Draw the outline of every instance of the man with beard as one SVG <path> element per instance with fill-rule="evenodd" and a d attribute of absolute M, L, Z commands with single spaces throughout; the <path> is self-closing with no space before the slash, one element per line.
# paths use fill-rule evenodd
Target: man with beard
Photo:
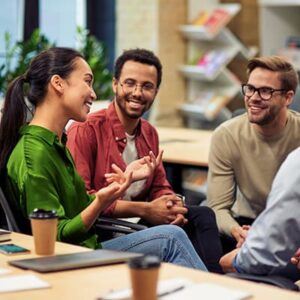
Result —
<path fill-rule="evenodd" d="M 235 247 L 239 247 L 243 244 L 250 226 L 254 220 L 265 208 L 267 197 L 270 191 L 272 182 L 280 166 L 290 152 L 300 145 L 300 114 L 288 109 L 293 99 L 298 83 L 298 76 L 292 65 L 280 57 L 272 56 L 251 59 L 248 64 L 247 71 L 249 76 L 247 84 L 242 84 L 242 91 L 247 112 L 224 123 L 215 130 L 212 138 L 209 159 L 208 190 L 208 205 L 215 211 L 219 230 L 224 238 L 222 241 L 226 252 Z"/>
<path fill-rule="evenodd" d="M 88 191 L 92 192 L 106 185 L 109 178 L 106 174 L 112 173 L 112 163 L 118 166 L 123 170 L 130 171 L 143 170 L 142 166 L 144 162 L 152 170 L 146 180 L 137 181 L 131 185 L 122 199 L 115 201 L 113 205 L 106 210 L 105 214 L 117 218 L 140 217 L 144 223 L 150 226 L 162 224 L 173 224 L 183 227 L 194 245 L 195 249 L 210 271 L 220 272 L 219 259 L 223 255 L 214 213 L 209 207 L 184 207 L 181 201 L 175 194 L 166 178 L 166 174 L 161 161 L 162 152 L 159 152 L 159 140 L 155 128 L 142 118 L 143 114 L 150 109 L 160 86 L 162 74 L 162 67 L 158 58 L 150 51 L 143 49 L 126 50 L 116 61 L 112 86 L 115 94 L 115 98 L 108 108 L 91 114 L 86 122 L 72 124 L 68 131 L 68 146 L 74 158 L 77 169 L 84 180 Z M 147 161 L 141 161 L 144 156 Z M 134 171 L 133 176 L 138 173 Z"/>

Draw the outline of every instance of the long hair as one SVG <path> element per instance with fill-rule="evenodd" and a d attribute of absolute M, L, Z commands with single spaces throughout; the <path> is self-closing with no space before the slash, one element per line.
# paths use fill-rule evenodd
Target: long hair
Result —
<path fill-rule="evenodd" d="M 5 98 L 4 106 L 2 110 L 2 118 L 0 124 L 0 176 L 4 172 L 8 160 L 11 153 L 18 141 L 19 137 L 19 130 L 26 122 L 29 110 L 29 106 L 35 107 L 41 103 L 46 95 L 47 91 L 47 87 L 53 75 L 58 75 L 62 78 L 66 79 L 75 68 L 75 59 L 82 56 L 80 53 L 72 49 L 55 47 L 57 48 L 51 48 L 42 52 L 33 59 L 26 73 L 16 78 L 9 86 Z M 28 84 L 27 92 L 26 96 L 27 100 L 25 99 L 24 84 Z"/>

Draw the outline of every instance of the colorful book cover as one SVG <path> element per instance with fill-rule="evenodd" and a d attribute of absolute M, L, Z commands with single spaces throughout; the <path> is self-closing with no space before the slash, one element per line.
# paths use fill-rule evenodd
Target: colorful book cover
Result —
<path fill-rule="evenodd" d="M 211 13 L 211 14 L 203 25 L 204 26 L 206 27 L 208 31 L 212 33 L 218 30 L 222 27 L 223 27 L 226 22 L 227 22 L 230 15 L 229 12 L 224 9 L 218 8 Z"/>

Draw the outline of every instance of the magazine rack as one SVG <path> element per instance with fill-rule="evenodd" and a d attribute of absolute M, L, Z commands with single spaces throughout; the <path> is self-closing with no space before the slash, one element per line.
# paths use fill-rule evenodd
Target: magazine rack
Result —
<path fill-rule="evenodd" d="M 204 11 L 200 12 L 198 18 L 193 21 L 191 25 L 184 25 L 179 27 L 182 34 L 188 41 L 187 64 L 179 66 L 179 69 L 183 76 L 187 78 L 187 100 L 180 108 L 181 112 L 188 117 L 196 114 L 204 120 L 214 120 L 220 112 L 240 91 L 240 82 L 238 78 L 228 70 L 227 65 L 238 55 L 242 56 L 244 59 L 248 59 L 257 53 L 255 49 L 247 49 L 234 35 L 226 26 L 230 21 L 240 10 L 240 4 L 222 4 L 208 11 Z"/>

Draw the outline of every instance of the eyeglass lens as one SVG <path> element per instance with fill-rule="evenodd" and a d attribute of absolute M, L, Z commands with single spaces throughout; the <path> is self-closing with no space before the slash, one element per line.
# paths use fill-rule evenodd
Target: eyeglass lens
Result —
<path fill-rule="evenodd" d="M 265 100 L 269 100 L 272 96 L 274 92 L 279 91 L 284 91 L 281 89 L 273 89 L 269 87 L 265 87 L 255 88 L 255 87 L 251 85 L 246 84 L 242 86 L 242 91 L 245 96 L 250 97 L 254 95 L 256 91 L 261 98 Z"/>

